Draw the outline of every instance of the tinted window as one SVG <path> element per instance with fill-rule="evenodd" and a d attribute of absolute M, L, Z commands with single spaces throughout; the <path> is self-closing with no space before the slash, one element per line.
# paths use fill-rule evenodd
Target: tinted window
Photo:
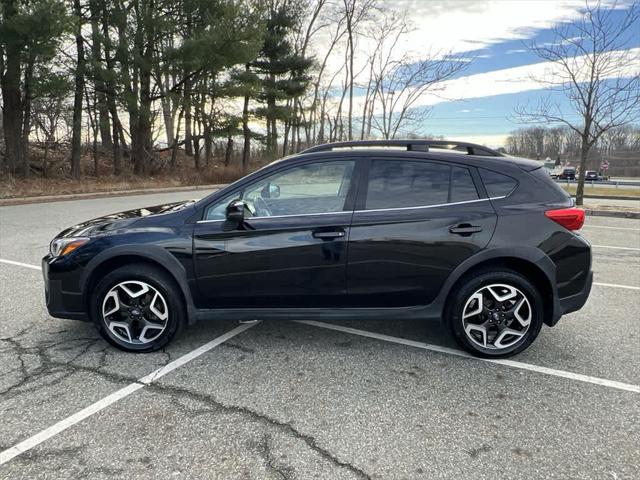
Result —
<path fill-rule="evenodd" d="M 451 170 L 449 166 L 433 163 L 417 161 L 387 160 L 373 160 L 370 170 L 366 203 L 365 209 L 397 208 L 443 204 L 448 202 L 450 175 Z"/>
<path fill-rule="evenodd" d="M 457 167 L 452 167 L 451 186 L 451 195 L 450 202 L 457 202 L 477 200 L 479 197 L 471 175 L 467 168 Z"/>
<path fill-rule="evenodd" d="M 354 161 L 337 161 L 335 162 L 321 162 L 297 166 L 271 175 L 245 187 L 242 192 L 234 192 L 223 199 L 210 206 L 205 217 L 207 219 L 215 219 L 224 218 L 225 207 L 233 198 L 241 198 L 247 202 L 253 215 L 261 217 L 338 212 L 343 210 L 344 205 L 351 181 L 354 165 Z"/>
<path fill-rule="evenodd" d="M 515 187 L 518 183 L 512 178 L 492 171 L 481 169 L 479 169 L 482 180 L 489 197 L 499 197 L 508 195 Z"/>

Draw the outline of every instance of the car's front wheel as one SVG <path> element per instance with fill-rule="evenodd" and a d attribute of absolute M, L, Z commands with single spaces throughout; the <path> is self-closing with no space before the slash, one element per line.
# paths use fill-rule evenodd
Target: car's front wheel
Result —
<path fill-rule="evenodd" d="M 175 281 L 166 273 L 159 268 L 144 264 L 136 264 L 121 267 L 111 272 L 101 279 L 91 296 L 91 307 L 92 317 L 99 332 L 109 343 L 123 350 L 135 352 L 147 352 L 160 349 L 170 341 L 181 328 L 184 322 L 184 308 Z"/>
<path fill-rule="evenodd" d="M 446 312 L 446 321 L 450 330 L 457 341 L 464 349 L 476 355 L 495 358 L 512 356 L 526 349 L 535 339 L 539 333 L 543 322 L 543 304 L 539 291 L 526 277 L 514 271 L 497 269 L 486 269 L 463 279 L 453 293 Z"/>

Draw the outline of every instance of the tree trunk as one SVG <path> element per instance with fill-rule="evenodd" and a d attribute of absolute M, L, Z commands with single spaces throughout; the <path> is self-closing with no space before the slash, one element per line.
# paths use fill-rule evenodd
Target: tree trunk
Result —
<path fill-rule="evenodd" d="M 206 123 L 204 127 L 204 137 L 205 159 L 205 164 L 208 168 L 212 161 L 213 154 L 212 151 L 213 136 L 211 127 L 209 123 Z"/>
<path fill-rule="evenodd" d="M 228 134 L 227 143 L 225 151 L 225 157 L 224 164 L 226 168 L 230 165 L 233 146 L 233 140 L 232 136 L 231 129 L 230 129 Z"/>
<path fill-rule="evenodd" d="M 81 174 L 80 170 L 81 148 L 82 112 L 82 103 L 84 92 L 85 70 L 85 65 L 84 44 L 82 34 L 82 16 L 80 0 L 74 0 L 74 12 L 76 16 L 76 28 L 75 35 L 77 54 L 77 61 L 75 73 L 75 88 L 73 114 L 72 148 L 71 155 L 71 174 L 74 179 L 79 179 Z"/>
<path fill-rule="evenodd" d="M 588 140 L 588 137 L 583 136 L 581 139 L 580 164 L 579 170 L 578 183 L 576 193 L 576 206 L 583 206 L 585 175 L 588 155 L 591 147 Z"/>
<path fill-rule="evenodd" d="M 106 88 L 102 69 L 100 29 L 98 21 L 101 9 L 98 2 L 104 2 L 104 0 L 90 0 L 90 5 L 92 37 L 92 54 L 94 66 L 94 76 L 96 95 L 96 101 L 98 113 L 97 118 L 100 133 L 100 137 L 102 148 L 108 150 L 112 148 L 112 141 L 109 114 L 109 108 L 107 103 Z"/>
<path fill-rule="evenodd" d="M 28 177 L 30 173 L 30 158 L 28 146 L 29 144 L 29 136 L 31 129 L 31 116 L 32 94 L 32 86 L 35 58 L 30 56 L 25 72 L 24 85 L 24 93 L 22 102 L 23 114 L 23 121 L 21 137 L 22 162 L 21 169 L 22 174 L 24 177 Z"/>
<path fill-rule="evenodd" d="M 2 108 L 3 128 L 5 147 L 5 155 L 7 167 L 11 173 L 16 173 L 17 168 L 22 164 L 22 140 L 21 136 L 23 121 L 22 101 L 20 88 L 21 76 L 21 53 L 19 45 L 12 42 L 5 45 L 5 66 L 4 71 L 0 71 L 0 78 L 3 104 Z M 2 11 L 4 19 L 9 19 L 17 14 L 16 0 L 2 0 Z"/>
<path fill-rule="evenodd" d="M 246 172 L 249 166 L 250 155 L 251 141 L 251 132 L 249 126 L 249 95 L 245 95 L 244 98 L 242 120 L 243 135 L 244 139 L 242 162 L 242 168 L 243 172 Z"/>
<path fill-rule="evenodd" d="M 190 82 L 186 81 L 184 85 L 184 92 L 183 99 L 184 103 L 185 133 L 185 151 L 186 155 L 190 156 L 194 155 L 193 145 L 192 124 L 193 120 L 191 109 L 190 87 L 189 86 Z"/>

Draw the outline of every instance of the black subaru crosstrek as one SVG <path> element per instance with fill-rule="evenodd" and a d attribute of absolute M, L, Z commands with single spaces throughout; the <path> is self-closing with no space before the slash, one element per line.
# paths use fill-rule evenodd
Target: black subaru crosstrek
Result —
<path fill-rule="evenodd" d="M 575 233 L 584 223 L 584 211 L 574 208 L 572 199 L 553 182 L 540 162 L 509 157 L 475 144 L 441 141 L 367 141 L 337 143 L 318 146 L 271 164 L 198 201 L 143 208 L 98 218 L 64 230 L 51 243 L 50 253 L 43 260 L 47 307 L 52 316 L 94 322 L 102 336 L 116 347 L 132 351 L 153 351 L 165 345 L 185 326 L 204 319 L 442 319 L 460 345 L 477 356 L 502 357 L 519 353 L 533 343 L 543 324 L 554 326 L 562 315 L 580 309 L 587 300 L 592 282 L 590 243 Z"/>

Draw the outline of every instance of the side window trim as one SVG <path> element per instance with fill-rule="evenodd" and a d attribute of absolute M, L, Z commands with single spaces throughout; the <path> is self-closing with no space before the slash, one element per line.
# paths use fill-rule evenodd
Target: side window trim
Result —
<path fill-rule="evenodd" d="M 361 158 L 354 157 L 336 158 L 327 157 L 310 159 L 267 172 L 248 182 L 243 182 L 237 190 L 230 192 L 208 203 L 202 210 L 201 218 L 195 223 L 204 223 L 223 222 L 227 220 L 223 219 L 206 219 L 207 213 L 211 207 L 224 198 L 229 197 L 235 197 L 243 200 L 246 190 L 250 187 L 275 174 L 283 174 L 289 170 L 307 165 L 319 163 L 328 163 L 344 161 L 349 161 L 353 162 L 353 168 L 350 185 L 341 210 L 330 212 L 306 213 L 268 216 L 260 216 L 250 217 L 254 219 L 280 218 L 304 216 L 311 216 L 348 213 L 352 214 L 354 210 L 354 198 L 359 188 L 360 179 L 362 178 L 361 171 Z"/>
<path fill-rule="evenodd" d="M 406 207 L 395 207 L 375 209 L 361 209 L 355 210 L 356 213 L 377 212 L 387 211 L 406 210 L 428 209 L 435 208 L 439 208 L 464 204 L 483 202 L 491 200 L 500 199 L 506 197 L 493 197 L 489 198 L 481 198 L 473 200 L 469 200 L 456 202 L 451 202 L 439 204 L 431 205 L 412 206 Z"/>
<path fill-rule="evenodd" d="M 447 202 L 433 205 L 424 205 L 404 207 L 396 207 L 373 209 L 366 209 L 366 202 L 368 193 L 369 179 L 372 164 L 374 160 L 388 160 L 389 157 L 367 157 L 362 159 L 362 176 L 354 212 L 375 212 L 401 210 L 411 210 L 431 208 L 439 208 L 444 206 L 474 203 L 489 200 L 488 196 L 476 168 L 465 164 L 442 162 L 427 160 L 415 157 L 403 158 L 395 158 L 391 157 L 394 161 L 412 161 L 430 164 L 444 165 L 450 167 L 449 176 L 449 182 L 447 198 Z M 451 202 L 451 198 L 453 185 L 453 172 L 455 167 L 466 169 L 470 173 L 478 195 L 478 199 L 455 202 Z M 492 199 L 505 198 L 503 197 L 496 197 Z"/>

